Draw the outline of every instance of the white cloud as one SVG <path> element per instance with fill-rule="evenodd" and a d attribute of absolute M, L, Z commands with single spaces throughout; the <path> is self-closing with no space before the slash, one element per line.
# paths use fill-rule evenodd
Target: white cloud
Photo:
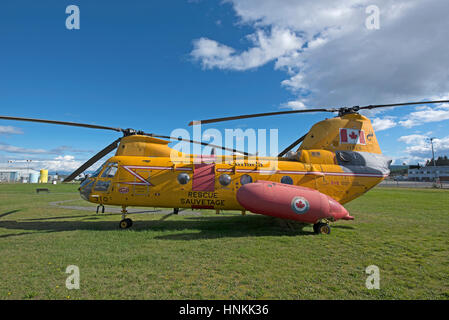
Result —
<path fill-rule="evenodd" d="M 62 146 L 49 150 L 42 149 L 26 148 L 15 146 L 0 142 L 0 151 L 7 152 L 7 153 L 26 154 L 62 154 L 66 152 L 85 153 L 91 153 L 94 151 L 89 150 L 75 149 L 71 147 L 67 146 Z"/>
<path fill-rule="evenodd" d="M 396 122 L 390 117 L 387 117 L 383 118 L 373 118 L 372 121 L 372 125 L 374 130 L 377 131 L 388 130 L 386 129 L 392 128 L 396 126 Z"/>
<path fill-rule="evenodd" d="M 398 141 L 403 142 L 407 144 L 424 144 L 426 139 L 429 137 L 427 135 L 415 134 L 411 134 L 413 135 L 401 136 L 398 140 Z"/>
<path fill-rule="evenodd" d="M 71 155 L 67 155 L 63 156 L 58 156 L 56 157 L 52 160 L 45 160 L 41 161 L 40 166 L 41 164 L 41 169 L 46 169 L 53 172 L 53 171 L 60 172 L 71 172 L 75 170 L 83 164 L 83 161 L 75 160 L 75 157 Z"/>
<path fill-rule="evenodd" d="M 252 42 L 254 46 L 246 51 L 237 54 L 234 49 L 210 39 L 204 38 L 194 40 L 194 48 L 191 54 L 193 58 L 200 61 L 205 68 L 213 68 L 237 70 L 245 70 L 258 67 L 272 60 L 283 56 L 294 50 L 299 50 L 304 42 L 292 31 L 285 29 L 281 29 L 274 27 L 269 34 L 262 30 L 258 30 L 253 34 L 249 35 L 248 39 Z"/>
<path fill-rule="evenodd" d="M 417 111 L 411 113 L 407 116 L 405 120 L 399 122 L 399 124 L 405 127 L 409 128 L 426 123 L 432 122 L 436 122 L 445 120 L 449 119 L 449 104 L 443 104 L 433 108 L 428 106 L 420 107 L 416 109 Z"/>
<path fill-rule="evenodd" d="M 30 159 L 32 160 L 29 165 L 31 169 L 32 168 L 36 170 L 45 169 L 49 170 L 51 172 L 67 172 L 65 173 L 72 172 L 81 166 L 86 160 L 81 160 L 72 155 L 64 155 L 62 156 L 58 156 L 51 159 Z M 19 161 L 7 165 L 10 167 L 24 167 L 24 160 L 15 159 Z M 105 160 L 100 160 L 89 168 L 87 171 L 92 171 L 97 169 Z M 0 159 L 7 163 L 8 159 L 0 155 Z M 110 155 L 104 157 L 106 158 L 110 156 Z"/>
<path fill-rule="evenodd" d="M 425 135 L 419 134 L 414 134 L 400 137 L 398 141 L 407 144 L 405 151 L 406 156 L 400 159 L 408 159 L 408 163 L 415 163 L 417 162 L 424 163 L 426 160 L 431 159 L 432 155 L 431 145 L 429 139 L 432 133 L 429 133 Z M 433 142 L 436 159 L 439 156 L 449 154 L 449 136 L 441 138 L 435 138 Z"/>
<path fill-rule="evenodd" d="M 42 154 L 47 153 L 47 151 L 43 149 L 35 149 L 25 148 L 14 146 L 8 144 L 0 143 L 0 151 L 3 151 L 9 153 L 28 154 Z"/>
<path fill-rule="evenodd" d="M 0 134 L 23 134 L 23 131 L 21 129 L 11 126 L 0 126 Z"/>
<path fill-rule="evenodd" d="M 299 101 L 289 101 L 287 104 L 287 106 L 295 110 L 302 110 L 307 108 L 303 102 Z"/>
<path fill-rule="evenodd" d="M 274 68 L 286 71 L 287 77 L 281 84 L 296 95 L 306 105 L 320 106 L 363 105 L 422 100 L 449 91 L 449 61 L 447 57 L 449 46 L 447 39 L 449 2 L 442 0 L 419 1 L 415 0 L 377 0 L 375 4 L 380 8 L 380 30 L 368 30 L 365 26 L 365 21 L 368 16 L 364 9 L 374 3 L 370 0 L 283 0 L 227 0 L 233 7 L 240 23 L 253 28 L 253 33 L 248 35 L 253 45 L 245 51 L 241 52 L 215 40 L 203 38 L 194 41 L 194 49 L 190 54 L 206 68 L 246 70 L 274 61 Z M 429 122 L 439 118 L 443 110 L 438 110 L 425 119 Z M 416 124 L 413 117 L 403 121 L 400 125 L 411 126 Z"/>

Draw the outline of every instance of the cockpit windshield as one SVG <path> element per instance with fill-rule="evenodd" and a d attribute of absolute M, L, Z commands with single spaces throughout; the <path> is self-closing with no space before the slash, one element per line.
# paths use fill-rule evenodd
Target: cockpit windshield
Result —
<path fill-rule="evenodd" d="M 102 164 L 90 177 L 90 178 L 94 178 L 98 176 L 106 164 L 106 162 Z"/>

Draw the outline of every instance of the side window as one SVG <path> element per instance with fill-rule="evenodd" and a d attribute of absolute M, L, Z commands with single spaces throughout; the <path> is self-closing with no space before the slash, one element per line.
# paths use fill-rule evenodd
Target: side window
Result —
<path fill-rule="evenodd" d="M 241 176 L 240 181 L 241 185 L 246 185 L 244 184 L 252 183 L 253 181 L 252 177 L 246 174 L 245 174 Z"/>
<path fill-rule="evenodd" d="M 106 181 L 98 180 L 95 186 L 94 190 L 97 191 L 107 191 L 111 182 L 110 181 Z"/>
<path fill-rule="evenodd" d="M 118 169 L 117 163 L 110 163 L 107 168 L 106 168 L 101 176 L 103 178 L 113 178 L 115 175 Z"/>
<path fill-rule="evenodd" d="M 293 185 L 293 179 L 289 176 L 283 176 L 281 179 L 281 183 L 286 184 Z"/>

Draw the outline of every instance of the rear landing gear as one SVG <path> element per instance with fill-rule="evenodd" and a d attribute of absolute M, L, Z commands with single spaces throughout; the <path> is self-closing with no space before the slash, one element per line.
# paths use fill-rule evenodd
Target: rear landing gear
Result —
<path fill-rule="evenodd" d="M 331 230 L 331 228 L 329 224 L 328 223 L 320 222 L 313 225 L 313 229 L 315 234 L 330 234 Z"/>
<path fill-rule="evenodd" d="M 126 206 L 123 206 L 122 209 L 122 219 L 119 224 L 120 229 L 126 229 L 131 227 L 133 223 L 132 219 L 126 218 L 127 213 Z"/>

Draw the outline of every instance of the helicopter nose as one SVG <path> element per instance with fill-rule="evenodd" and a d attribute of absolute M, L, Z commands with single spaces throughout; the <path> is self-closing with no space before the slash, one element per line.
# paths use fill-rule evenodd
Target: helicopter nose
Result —
<path fill-rule="evenodd" d="M 80 193 L 81 198 L 87 201 L 89 201 L 89 197 L 92 191 L 92 188 L 95 180 L 86 179 L 80 186 L 78 189 Z"/>

